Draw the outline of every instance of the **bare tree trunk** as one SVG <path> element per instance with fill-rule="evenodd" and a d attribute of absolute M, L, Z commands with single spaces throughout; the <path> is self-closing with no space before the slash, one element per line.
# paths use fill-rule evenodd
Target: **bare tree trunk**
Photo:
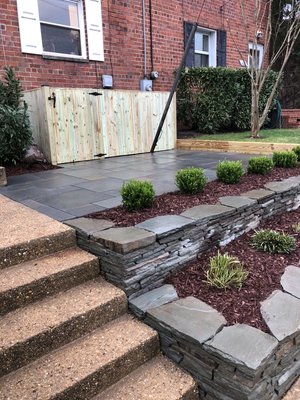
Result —
<path fill-rule="evenodd" d="M 253 138 L 257 138 L 259 137 L 260 125 L 259 104 L 259 96 L 255 82 L 252 82 L 252 93 L 251 114 L 251 137 Z"/>

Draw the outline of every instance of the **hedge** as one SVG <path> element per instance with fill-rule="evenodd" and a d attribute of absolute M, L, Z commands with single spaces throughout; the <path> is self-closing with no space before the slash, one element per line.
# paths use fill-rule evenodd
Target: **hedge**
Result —
<path fill-rule="evenodd" d="M 228 130 L 235 131 L 250 130 L 251 98 L 251 81 L 248 73 L 246 69 L 233 69 L 221 67 L 209 68 L 191 68 L 183 71 L 177 92 L 177 113 L 179 121 L 203 133 L 214 133 L 228 131 Z M 271 91 L 277 76 L 276 72 L 270 71 L 266 80 L 265 86 L 260 95 L 260 110 L 262 111 Z"/>

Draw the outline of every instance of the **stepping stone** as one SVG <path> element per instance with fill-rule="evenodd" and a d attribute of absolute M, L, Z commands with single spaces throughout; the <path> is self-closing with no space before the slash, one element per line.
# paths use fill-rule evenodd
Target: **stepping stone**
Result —
<path fill-rule="evenodd" d="M 281 285 L 284 291 L 289 293 L 294 296 L 300 299 L 300 268 L 298 267 L 293 266 L 289 266 L 287 267 L 286 267 L 285 271 L 282 277 L 281 278 Z"/>
<path fill-rule="evenodd" d="M 158 237 L 163 237 L 174 233 L 179 230 L 184 228 L 192 224 L 194 224 L 194 220 L 178 215 L 167 215 L 165 216 L 160 216 L 153 218 L 147 220 L 143 222 L 136 225 L 136 227 L 141 228 L 154 233 L 158 235 Z"/>
<path fill-rule="evenodd" d="M 272 334 L 280 341 L 285 339 L 291 337 L 300 332 L 300 300 L 294 297 L 287 293 L 284 293 L 276 289 L 266 300 L 261 303 L 261 313 L 264 319 Z"/>
<path fill-rule="evenodd" d="M 247 207 L 256 203 L 256 201 L 247 197 L 239 196 L 224 196 L 219 198 L 219 202 L 224 206 L 232 207 L 237 209 Z"/>
<path fill-rule="evenodd" d="M 226 323 L 225 318 L 218 312 L 210 306 L 203 302 L 193 297 L 189 297 L 152 309 L 147 312 L 146 321 L 147 323 L 160 331 L 168 331 L 180 338 L 191 340 L 197 344 L 201 344 L 214 336 Z"/>
<path fill-rule="evenodd" d="M 129 307 L 139 318 L 143 318 L 146 312 L 150 309 L 164 305 L 173 301 L 178 300 L 178 296 L 176 291 L 173 285 L 166 284 L 161 287 L 148 292 L 140 296 L 133 299 L 129 300 Z"/>
<path fill-rule="evenodd" d="M 233 364 L 237 364 L 240 370 L 252 375 L 255 375 L 256 371 L 259 370 L 272 355 L 278 344 L 277 340 L 273 337 L 253 327 L 243 324 L 238 324 L 228 327 L 226 327 L 211 340 L 204 345 L 204 349 L 214 354 L 217 353 L 217 356 Z"/>

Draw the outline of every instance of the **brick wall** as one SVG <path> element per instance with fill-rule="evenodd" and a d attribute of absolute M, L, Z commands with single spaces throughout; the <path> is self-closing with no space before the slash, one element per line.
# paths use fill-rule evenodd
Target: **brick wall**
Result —
<path fill-rule="evenodd" d="M 143 78 L 143 66 L 144 62 L 142 28 L 142 0 L 119 1 L 115 0 L 102 0 L 102 10 L 104 37 L 105 61 L 84 63 L 60 60 L 47 60 L 39 56 L 21 53 L 18 24 L 16 0 L 0 0 L 0 60 L 1 66 L 7 65 L 14 66 L 26 90 L 48 84 L 52 86 L 69 87 L 102 87 L 101 74 L 112 74 L 114 79 L 114 89 L 139 89 L 139 80 Z M 172 82 L 173 72 L 178 66 L 182 56 L 184 46 L 183 42 L 184 38 L 183 25 L 184 21 L 196 22 L 203 0 L 174 0 L 166 1 L 152 0 L 153 52 L 153 68 L 160 72 L 160 77 L 154 84 L 154 90 L 169 90 Z M 240 67 L 241 56 L 237 50 L 237 45 L 247 59 L 247 42 L 240 8 L 237 2 L 227 2 L 223 0 L 207 0 L 204 4 L 202 12 L 198 22 L 200 26 L 216 29 L 222 29 L 227 31 L 227 66 L 234 67 Z M 146 5 L 147 59 L 147 74 L 151 72 L 150 29 L 149 0 L 145 0 Z M 253 23 L 253 0 L 245 0 L 249 30 L 254 30 Z"/>

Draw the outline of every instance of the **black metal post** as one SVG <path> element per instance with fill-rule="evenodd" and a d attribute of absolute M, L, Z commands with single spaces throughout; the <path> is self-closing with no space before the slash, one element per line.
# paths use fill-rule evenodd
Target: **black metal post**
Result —
<path fill-rule="evenodd" d="M 185 63 L 186 58 L 188 53 L 197 28 L 197 23 L 194 23 L 189 37 L 186 46 L 180 65 L 177 71 L 175 79 L 167 102 L 161 119 L 150 151 L 152 154 L 154 151 L 156 146 L 162 129 L 168 112 L 175 92 L 177 88 L 179 82 L 182 69 Z"/>

